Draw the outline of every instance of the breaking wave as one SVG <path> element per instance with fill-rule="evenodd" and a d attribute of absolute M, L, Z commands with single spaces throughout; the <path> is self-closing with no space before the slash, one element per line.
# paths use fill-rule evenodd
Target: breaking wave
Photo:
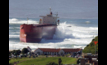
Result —
<path fill-rule="evenodd" d="M 25 24 L 23 23 L 32 24 L 38 24 L 38 21 L 30 20 L 19 20 L 15 18 L 11 18 L 13 19 L 9 19 L 9 24 Z"/>
<path fill-rule="evenodd" d="M 88 27 L 84 27 L 75 25 L 76 24 L 67 23 L 67 21 L 62 21 L 59 26 L 57 26 L 56 32 L 52 40 L 48 40 L 42 39 L 41 43 L 27 43 L 25 44 L 24 42 L 20 42 L 19 37 L 20 31 L 19 33 L 20 29 L 19 30 L 20 26 L 19 24 L 22 24 L 27 22 L 28 21 L 27 20 L 20 20 L 15 18 L 12 19 L 9 19 L 9 49 L 23 49 L 21 48 L 26 47 L 28 46 L 35 50 L 37 48 L 84 48 L 87 44 L 91 43 L 90 42 L 93 38 L 94 37 L 98 35 L 98 27 L 91 27 L 93 26 Z M 38 22 L 39 21 L 29 20 L 28 20 L 29 22 L 27 23 L 30 24 L 34 23 L 37 24 Z M 16 41 L 13 41 L 14 40 Z"/>
<path fill-rule="evenodd" d="M 90 21 L 85 21 L 86 24 L 90 24 Z"/>

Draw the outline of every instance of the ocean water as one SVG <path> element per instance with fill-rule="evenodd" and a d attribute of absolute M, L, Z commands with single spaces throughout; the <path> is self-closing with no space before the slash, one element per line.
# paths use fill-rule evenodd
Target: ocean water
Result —
<path fill-rule="evenodd" d="M 28 46 L 33 50 L 35 50 L 37 48 L 83 48 L 88 44 L 89 44 L 94 37 L 98 35 L 98 0 L 44 0 L 46 1 L 40 0 L 9 0 L 9 50 L 17 49 L 21 49 Z M 39 16 L 48 14 L 50 12 L 49 8 L 51 7 L 53 14 L 56 14 L 58 11 L 58 16 L 60 21 L 60 25 L 57 27 L 56 32 L 53 39 L 52 40 L 48 40 L 42 39 L 41 43 L 28 43 L 20 42 L 20 38 L 19 40 L 20 34 L 20 25 L 24 23 L 27 23 L 27 17 L 29 18 L 28 23 L 29 24 L 38 24 L 40 18 Z"/>
<path fill-rule="evenodd" d="M 60 25 L 57 27 L 56 32 L 53 39 L 52 40 L 48 40 L 42 39 L 43 40 L 39 43 L 28 43 L 20 42 L 19 38 L 20 36 L 20 25 L 24 23 L 27 23 L 27 19 L 17 18 L 10 18 L 9 21 L 9 48 L 10 50 L 15 49 L 21 49 L 28 46 L 32 49 L 35 50 L 37 48 L 83 48 L 88 44 L 89 44 L 94 37 L 98 35 L 98 20 L 96 19 L 60 19 Z M 28 23 L 29 24 L 38 24 L 39 20 L 39 18 L 29 18 Z"/>

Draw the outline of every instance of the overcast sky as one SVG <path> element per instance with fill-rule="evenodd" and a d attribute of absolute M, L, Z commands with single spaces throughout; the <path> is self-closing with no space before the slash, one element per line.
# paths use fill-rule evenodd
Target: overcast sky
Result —
<path fill-rule="evenodd" d="M 51 7 L 53 12 L 54 13 L 58 12 L 60 18 L 65 18 L 80 19 L 98 19 L 98 0 L 9 0 L 9 17 L 24 18 L 28 17 L 31 18 L 35 18 L 41 16 L 39 15 L 44 15 L 48 13 L 49 11 L 49 7 Z"/>

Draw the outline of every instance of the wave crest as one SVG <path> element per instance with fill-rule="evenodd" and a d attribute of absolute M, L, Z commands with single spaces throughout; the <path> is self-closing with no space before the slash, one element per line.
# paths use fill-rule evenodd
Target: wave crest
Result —
<path fill-rule="evenodd" d="M 27 24 L 38 24 L 38 21 L 30 20 L 32 19 L 26 20 L 21 20 L 14 18 L 10 19 L 9 20 L 9 24 L 22 24 L 26 23 Z"/>

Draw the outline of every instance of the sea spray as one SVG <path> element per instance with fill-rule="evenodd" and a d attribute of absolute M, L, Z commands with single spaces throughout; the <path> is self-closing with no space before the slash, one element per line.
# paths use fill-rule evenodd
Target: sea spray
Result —
<path fill-rule="evenodd" d="M 20 24 L 24 24 L 23 23 L 28 21 L 26 20 L 28 19 L 23 19 L 11 18 L 13 19 L 9 19 L 9 50 L 14 49 L 21 49 L 25 47 L 29 46 L 30 48 L 35 50 L 37 48 L 78 48 L 82 47 L 84 48 L 87 44 L 91 43 L 89 42 L 93 39 L 93 35 L 94 37 L 98 35 L 98 28 L 96 23 L 95 22 L 91 20 L 92 21 L 88 20 L 91 22 L 93 22 L 95 23 L 90 23 L 96 26 L 94 26 L 94 27 L 89 24 L 86 25 L 89 27 L 80 26 L 81 24 L 84 25 L 86 24 L 80 23 L 80 21 L 84 21 L 82 20 L 77 20 L 77 22 L 75 22 L 72 20 L 67 20 L 67 19 L 63 21 L 60 21 L 60 25 L 58 26 L 57 26 L 55 35 L 54 36 L 52 40 L 48 40 L 42 39 L 41 43 L 26 43 L 20 42 L 19 38 L 20 34 Z M 32 22 L 31 23 L 38 23 L 38 18 L 37 20 L 35 19 L 36 20 L 31 19 Z M 29 20 L 27 20 L 29 21 L 28 24 L 29 22 L 30 24 L 30 20 Z M 77 23 L 78 25 L 76 25 Z M 70 22 L 71 21 L 73 22 Z M 79 21 L 79 24 L 78 23 Z M 88 26 L 89 25 L 91 26 Z"/>

